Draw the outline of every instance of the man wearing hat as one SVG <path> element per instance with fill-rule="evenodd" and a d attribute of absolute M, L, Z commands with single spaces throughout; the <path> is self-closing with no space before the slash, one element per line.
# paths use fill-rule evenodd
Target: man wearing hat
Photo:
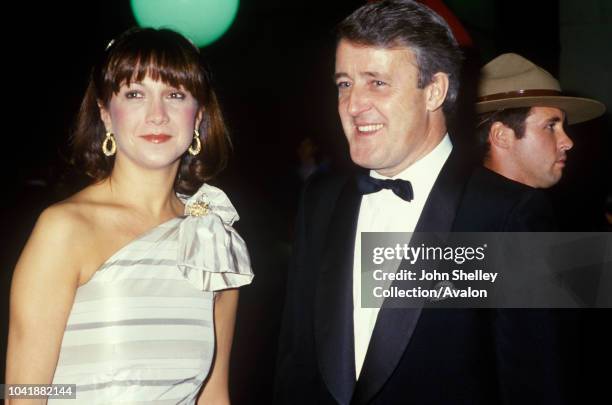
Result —
<path fill-rule="evenodd" d="M 520 209 L 522 221 L 514 221 L 513 229 L 548 231 L 556 228 L 546 196 L 535 188 L 548 188 L 557 183 L 561 178 L 568 152 L 574 144 L 564 131 L 564 121 L 571 125 L 595 118 L 605 113 L 605 105 L 592 99 L 563 96 L 558 82 L 550 73 L 521 56 L 513 53 L 499 55 L 482 68 L 476 110 L 479 115 L 477 130 L 479 142 L 484 152 L 484 169 L 475 173 L 472 180 L 478 179 L 481 186 L 486 183 L 492 194 L 503 195 Z M 603 325 L 602 312 L 589 312 L 565 311 L 555 313 L 557 321 L 557 335 L 554 340 L 562 357 L 567 381 L 572 381 L 573 388 L 566 391 L 572 402 L 584 401 L 583 396 L 594 387 L 589 381 L 597 367 L 592 364 L 598 361 L 595 356 L 585 356 L 583 345 L 592 345 L 596 341 L 588 334 L 593 333 L 601 334 Z M 591 352 L 600 355 L 610 349 L 595 345 Z"/>
<path fill-rule="evenodd" d="M 567 156 L 567 152 L 574 144 L 564 131 L 565 119 L 570 124 L 586 121 L 604 113 L 605 105 L 593 100 L 562 95 L 559 83 L 551 74 L 519 55 L 511 53 L 498 56 L 482 68 L 479 89 L 479 98 L 475 108 L 479 114 L 478 129 L 479 140 L 484 149 L 484 166 L 506 178 L 533 188 L 549 188 L 560 180 Z"/>

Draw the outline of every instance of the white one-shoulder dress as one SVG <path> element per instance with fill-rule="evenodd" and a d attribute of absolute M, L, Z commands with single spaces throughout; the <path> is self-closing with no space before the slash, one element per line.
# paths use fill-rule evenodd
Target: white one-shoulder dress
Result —
<path fill-rule="evenodd" d="M 172 219 L 143 234 L 118 251 L 104 263 L 87 283 L 78 288 L 63 337 L 58 363 L 53 380 L 53 384 L 76 384 L 76 400 L 49 399 L 49 403 L 85 404 L 193 404 L 211 366 L 215 344 L 213 308 L 215 291 L 242 286 L 251 282 L 253 276 L 245 243 L 232 227 L 239 216 L 227 197 L 220 189 L 205 184 L 191 197 L 179 196 L 186 205 L 185 216 Z"/>

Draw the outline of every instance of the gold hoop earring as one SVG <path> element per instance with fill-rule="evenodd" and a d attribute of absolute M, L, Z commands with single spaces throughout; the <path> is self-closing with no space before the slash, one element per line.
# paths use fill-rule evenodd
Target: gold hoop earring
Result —
<path fill-rule="evenodd" d="M 193 156 L 195 156 L 199 154 L 201 150 L 201 146 L 200 134 L 198 130 L 194 128 L 194 136 L 193 140 L 195 141 L 195 145 L 193 144 L 189 147 L 188 152 Z"/>
<path fill-rule="evenodd" d="M 106 137 L 104 140 L 102 144 L 102 150 L 104 154 L 104 155 L 109 157 L 114 155 L 116 152 L 116 142 L 113 134 L 109 131 L 107 132 L 106 133 Z M 110 146 L 109 148 L 109 144 L 110 142 Z"/>

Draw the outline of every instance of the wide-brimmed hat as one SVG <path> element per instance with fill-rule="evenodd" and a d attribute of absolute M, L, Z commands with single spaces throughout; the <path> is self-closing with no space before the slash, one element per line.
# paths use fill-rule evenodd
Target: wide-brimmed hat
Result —
<path fill-rule="evenodd" d="M 595 100 L 584 98 L 566 96 L 562 95 L 559 83 L 550 73 L 521 56 L 513 53 L 507 53 L 496 57 L 482 68 L 478 92 L 478 100 L 476 104 L 477 114 L 511 108 L 539 106 L 555 107 L 565 111 L 568 123 L 573 124 L 593 119 L 603 114 L 606 108 L 603 104 Z"/>

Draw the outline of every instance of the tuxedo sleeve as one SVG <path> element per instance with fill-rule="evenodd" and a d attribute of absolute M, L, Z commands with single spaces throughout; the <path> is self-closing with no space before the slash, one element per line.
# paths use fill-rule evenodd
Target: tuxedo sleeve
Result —
<path fill-rule="evenodd" d="M 281 330 L 279 338 L 277 363 L 275 380 L 274 399 L 274 404 L 288 404 L 295 403 L 300 397 L 300 393 L 307 392 L 307 388 L 312 385 L 315 377 L 314 348 L 312 325 L 312 312 L 306 310 L 306 304 L 313 301 L 310 293 L 303 283 L 308 282 L 306 263 L 306 235 L 304 189 L 299 207 L 296 223 L 296 237 L 287 278 L 286 295 Z"/>
<path fill-rule="evenodd" d="M 319 262 L 325 243 L 325 238 L 330 220 L 341 185 L 336 178 L 329 179 L 314 177 L 304 188 L 300 201 L 296 222 L 295 240 L 287 278 L 286 296 L 278 348 L 278 355 L 275 375 L 274 404 L 310 404 L 316 401 L 317 392 L 321 389 L 321 382 L 317 366 L 314 338 L 314 304 L 316 284 L 320 266 Z"/>

